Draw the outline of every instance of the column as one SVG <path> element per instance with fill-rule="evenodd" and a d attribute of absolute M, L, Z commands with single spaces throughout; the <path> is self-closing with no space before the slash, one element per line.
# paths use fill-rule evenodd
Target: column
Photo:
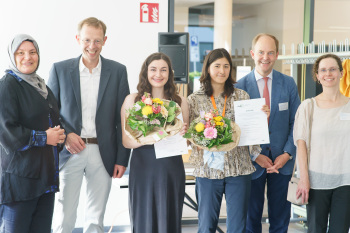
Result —
<path fill-rule="evenodd" d="M 233 18 L 232 14 L 233 0 L 215 0 L 214 5 L 214 49 L 217 48 L 225 48 L 231 55 L 232 39 L 232 22 Z"/>

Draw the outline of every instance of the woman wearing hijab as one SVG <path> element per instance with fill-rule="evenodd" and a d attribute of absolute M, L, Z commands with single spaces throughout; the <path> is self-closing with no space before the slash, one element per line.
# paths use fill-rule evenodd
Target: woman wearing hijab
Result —
<path fill-rule="evenodd" d="M 0 81 L 0 199 L 0 232 L 23 233 L 47 233 L 51 232 L 51 226 L 54 202 L 54 193 L 58 191 L 59 180 L 58 175 L 58 151 L 65 141 L 64 130 L 60 128 L 58 107 L 54 96 L 49 88 L 45 85 L 45 81 L 36 74 L 39 63 L 39 49 L 35 40 L 29 35 L 20 34 L 14 37 L 8 48 L 8 52 L 10 63 L 9 69 L 5 71 L 5 75 Z"/>

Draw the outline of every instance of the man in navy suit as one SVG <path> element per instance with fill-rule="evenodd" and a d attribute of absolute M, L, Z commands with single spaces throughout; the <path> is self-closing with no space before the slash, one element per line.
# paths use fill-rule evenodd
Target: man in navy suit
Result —
<path fill-rule="evenodd" d="M 266 104 L 270 106 L 271 112 L 269 119 L 269 124 L 270 144 L 261 145 L 262 149 L 261 154 L 256 157 L 252 157 L 253 163 L 256 169 L 252 176 L 251 191 L 251 195 L 248 209 L 247 224 L 246 232 L 253 233 L 261 233 L 262 229 L 261 222 L 264 203 L 265 183 L 267 187 L 268 215 L 270 224 L 269 233 L 282 233 L 287 232 L 290 218 L 290 210 L 291 204 L 287 200 L 288 183 L 291 178 L 296 155 L 296 148 L 293 142 L 293 127 L 295 114 L 300 103 L 296 84 L 292 77 L 287 76 L 273 69 L 274 64 L 278 56 L 278 41 L 274 36 L 267 34 L 259 34 L 253 39 L 252 46 L 251 55 L 255 62 L 255 69 L 237 82 L 236 87 L 244 90 L 249 94 L 251 99 L 258 98 L 265 98 Z"/>
<path fill-rule="evenodd" d="M 65 147 L 60 154 L 59 162 L 60 168 L 60 191 L 55 208 L 54 227 L 54 232 L 71 233 L 74 228 L 77 214 L 77 209 L 83 177 L 86 181 L 86 199 L 84 232 L 104 233 L 103 220 L 107 201 L 111 186 L 111 177 L 118 178 L 122 177 L 126 169 L 129 160 L 130 150 L 125 149 L 122 144 L 122 138 L 120 110 L 125 98 L 129 93 L 126 67 L 120 63 L 103 58 L 100 53 L 106 41 L 106 25 L 98 19 L 92 17 L 84 20 L 79 24 L 76 39 L 82 50 L 82 55 L 75 58 L 55 63 L 51 69 L 48 84 L 57 99 L 60 110 L 61 122 L 67 134 Z"/>

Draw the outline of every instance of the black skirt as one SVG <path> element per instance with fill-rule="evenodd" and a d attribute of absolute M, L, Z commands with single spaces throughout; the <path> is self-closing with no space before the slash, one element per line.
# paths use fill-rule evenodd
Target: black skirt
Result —
<path fill-rule="evenodd" d="M 153 145 L 147 145 L 133 150 L 130 166 L 129 183 L 129 206 L 131 225 L 133 233 L 181 233 L 181 221 L 184 198 L 185 190 L 185 174 L 184 167 L 181 155 L 158 159 L 156 159 Z"/>

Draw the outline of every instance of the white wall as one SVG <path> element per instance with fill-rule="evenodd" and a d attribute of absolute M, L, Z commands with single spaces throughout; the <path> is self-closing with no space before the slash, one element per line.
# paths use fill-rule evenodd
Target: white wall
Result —
<path fill-rule="evenodd" d="M 314 32 L 314 40 L 316 44 L 321 42 L 324 40 L 327 45 L 334 40 L 336 40 L 339 46 L 340 41 L 344 41 L 346 38 L 350 39 L 350 29 L 349 25 L 350 17 L 349 11 L 350 5 L 350 1 L 346 0 L 321 0 L 315 1 L 315 9 Z"/>
<path fill-rule="evenodd" d="M 47 81 L 50 68 L 54 62 L 78 56 L 81 54 L 80 48 L 75 39 L 77 24 L 83 19 L 92 16 L 99 18 L 107 25 L 107 40 L 101 54 L 105 57 L 122 63 L 127 66 L 129 83 L 131 92 L 135 92 L 139 73 L 142 63 L 149 54 L 158 51 L 158 32 L 168 32 L 168 1 L 164 0 L 100 0 L 98 1 L 92 0 L 8 0 L 0 3 L 1 12 L 0 17 L 0 72 L 2 72 L 8 67 L 7 46 L 14 35 L 21 33 L 25 33 L 34 37 L 39 45 L 41 58 L 38 74 Z M 140 2 L 159 3 L 159 23 L 140 23 Z"/>

